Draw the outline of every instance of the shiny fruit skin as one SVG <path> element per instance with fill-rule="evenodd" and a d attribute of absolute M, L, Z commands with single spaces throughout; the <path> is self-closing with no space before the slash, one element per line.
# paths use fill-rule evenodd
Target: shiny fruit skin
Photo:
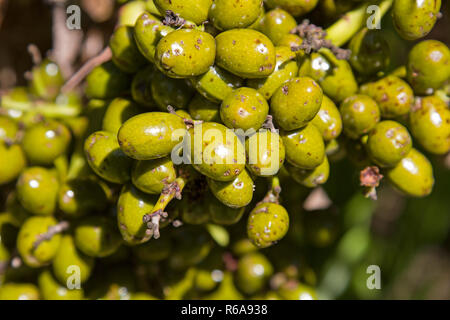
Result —
<path fill-rule="evenodd" d="M 208 184 L 212 192 L 217 199 L 224 204 L 230 207 L 235 209 L 244 207 L 248 205 L 251 201 L 253 197 L 253 192 L 254 186 L 252 178 L 246 170 L 243 170 L 240 175 L 236 177 L 234 181 L 226 182 L 216 181 L 208 178 Z"/>
<path fill-rule="evenodd" d="M 247 226 L 247 233 L 249 238 L 256 247 L 263 248 L 269 247 L 284 237 L 289 227 L 289 217 L 285 208 L 278 204 L 272 203 L 261 203 L 253 209 L 249 216 Z"/>
<path fill-rule="evenodd" d="M 361 86 L 360 91 L 361 93 L 369 96 L 376 101 L 380 109 L 382 118 L 394 118 L 406 115 L 409 112 L 413 102 L 414 94 L 410 86 L 403 80 L 395 76 L 389 75 L 377 81 L 365 84 Z"/>
<path fill-rule="evenodd" d="M 271 74 L 274 70 L 276 61 L 275 48 L 273 44 L 269 38 L 260 32 L 250 29 L 232 29 L 219 34 L 216 38 L 217 51 L 216 58 L 216 62 L 218 66 L 240 77 L 247 78 L 262 78 Z"/>
<path fill-rule="evenodd" d="M 247 254 L 240 258 L 238 264 L 235 279 L 237 287 L 244 293 L 248 295 L 254 294 L 262 290 L 266 286 L 269 279 L 272 275 L 274 271 L 274 269 L 270 262 L 263 254 L 257 252 Z"/>
<path fill-rule="evenodd" d="M 315 125 L 321 132 L 323 137 L 325 141 L 330 141 L 334 139 L 338 138 L 342 131 L 343 125 L 342 117 L 338 109 L 332 100 L 325 95 L 323 95 L 322 103 L 320 108 L 318 112 L 315 117 L 310 122 Z"/>
<path fill-rule="evenodd" d="M 143 217 L 151 212 L 154 206 L 158 200 L 158 196 L 146 194 L 139 190 L 131 184 L 128 184 L 123 187 L 117 203 L 117 210 L 118 228 L 120 231 L 125 242 L 131 245 L 137 245 L 149 239 L 148 235 L 146 234 L 147 228 L 146 224 L 143 221 Z"/>
<path fill-rule="evenodd" d="M 369 96 L 360 94 L 348 97 L 340 104 L 340 111 L 344 128 L 344 132 L 349 138 L 356 139 L 370 132 L 380 120 L 380 110 L 377 103 Z"/>
<path fill-rule="evenodd" d="M 429 96 L 427 97 L 419 98 L 412 110 L 409 117 L 411 133 L 424 148 L 429 152 L 435 154 L 446 154 L 450 149 L 450 110 L 442 100 L 436 96 Z"/>
<path fill-rule="evenodd" d="M 325 156 L 325 145 L 320 131 L 312 124 L 309 124 L 305 127 L 294 131 L 282 132 L 281 135 L 286 151 L 286 160 L 291 164 L 299 168 L 308 169 L 312 170 L 321 164 Z"/>
<path fill-rule="evenodd" d="M 57 224 L 57 221 L 52 217 L 31 217 L 24 222 L 20 229 L 17 240 L 17 248 L 20 255 L 26 265 L 33 268 L 38 268 L 49 264 L 58 252 L 61 240 L 61 235 L 59 234 L 54 235 L 50 240 L 41 242 L 33 251 L 33 249 L 38 235 L 48 232 L 48 228 Z"/>
<path fill-rule="evenodd" d="M 386 120 L 377 124 L 373 130 L 369 133 L 366 145 L 366 149 L 371 160 L 382 167 L 390 167 L 394 166 L 409 153 L 412 147 L 412 139 L 407 129 L 399 123 L 391 120 Z"/>
<path fill-rule="evenodd" d="M 82 253 L 76 248 L 74 240 L 71 235 L 63 235 L 61 239 L 61 243 L 59 248 L 52 262 L 52 268 L 54 276 L 58 280 L 61 285 L 66 285 L 68 279 L 71 275 L 70 271 L 72 266 L 76 266 L 79 268 L 80 282 L 85 283 L 89 278 L 92 272 L 95 262 L 93 258 L 87 256 Z"/>
<path fill-rule="evenodd" d="M 80 178 L 67 181 L 60 187 L 58 197 L 58 206 L 66 218 L 77 218 L 95 212 L 100 212 L 106 208 L 108 200 L 108 196 L 103 186 L 96 180 L 89 178 Z"/>
<path fill-rule="evenodd" d="M 182 119 L 176 115 L 159 112 L 152 112 L 138 115 L 126 121 L 120 129 L 118 135 L 119 144 L 123 152 L 129 157 L 138 160 L 149 160 L 161 158 L 170 154 L 179 141 L 172 139 L 172 132 L 179 130 L 184 130 L 186 127 Z"/>
<path fill-rule="evenodd" d="M 74 230 L 74 239 L 77 249 L 88 256 L 102 258 L 109 256 L 117 251 L 117 250 L 121 244 L 121 238 L 117 227 L 110 218 L 102 216 L 90 216 L 79 221 Z"/>
<path fill-rule="evenodd" d="M 272 74 L 265 78 L 257 79 L 250 79 L 247 81 L 247 85 L 252 88 L 257 89 L 259 93 L 263 95 L 265 99 L 269 100 L 279 87 L 285 82 L 293 78 L 297 75 L 298 71 L 298 66 L 295 60 L 296 54 L 292 52 L 290 48 L 286 46 L 275 46 L 276 56 L 276 63 L 274 71 Z"/>
<path fill-rule="evenodd" d="M 97 131 L 88 137 L 85 142 L 84 149 L 88 163 L 93 171 L 102 178 L 111 183 L 122 184 L 130 180 L 130 176 L 132 161 L 121 149 L 115 134 L 103 131 Z"/>
<path fill-rule="evenodd" d="M 433 169 L 431 164 L 425 156 L 415 149 L 411 149 L 410 153 L 406 156 L 393 168 L 388 170 L 386 175 L 392 185 L 404 194 L 413 197 L 425 197 L 431 193 L 434 185 Z"/>
<path fill-rule="evenodd" d="M 175 14 L 179 14 L 181 18 L 191 21 L 198 25 L 202 24 L 208 17 L 208 13 L 212 3 L 212 0 L 173 0 L 169 1 L 165 0 L 154 0 L 154 3 L 157 8 L 162 16 L 165 15 L 167 10 L 172 10 Z"/>
<path fill-rule="evenodd" d="M 450 77 L 450 50 L 447 45 L 439 41 L 433 40 L 425 40 L 415 45 L 409 52 L 407 66 L 407 79 L 416 94 L 423 95 L 428 95 L 439 89 Z"/>
<path fill-rule="evenodd" d="M 219 30 L 226 30 L 238 28 L 245 28 L 253 24 L 258 19 L 262 5 L 263 5 L 262 0 L 244 0 L 240 2 L 240 5 L 236 5 L 234 2 L 227 0 L 213 0 L 213 2 L 209 12 L 209 18 L 212 24 Z"/>
<path fill-rule="evenodd" d="M 25 132 L 22 142 L 22 146 L 27 158 L 31 164 L 47 166 L 52 164 L 57 158 L 65 153 L 69 147 L 72 138 L 69 129 L 62 123 L 52 120 L 48 120 L 41 123 L 36 124 L 28 128 Z"/>
<path fill-rule="evenodd" d="M 156 65 L 160 71 L 173 78 L 186 78 L 200 75 L 208 71 L 209 67 L 213 65 L 215 59 L 216 49 L 215 39 L 209 34 L 205 32 L 193 29 L 181 29 L 170 33 L 161 39 L 156 47 L 155 57 Z"/>
<path fill-rule="evenodd" d="M 111 49 L 112 53 L 112 60 L 119 69 L 126 73 L 135 73 L 141 69 L 147 62 L 145 58 L 141 54 L 138 48 L 134 39 L 134 28 L 130 26 L 122 25 L 117 28 L 114 32 L 110 40 L 109 45 Z"/>
<path fill-rule="evenodd" d="M 223 123 L 230 128 L 241 129 L 245 131 L 252 129 L 255 131 L 261 128 L 267 117 L 269 110 L 269 106 L 266 100 L 259 92 L 254 89 L 245 87 L 240 88 L 233 91 L 233 92 L 226 96 L 221 105 L 220 112 L 220 116 Z"/>
<path fill-rule="evenodd" d="M 120 70 L 112 61 L 109 61 L 93 69 L 86 79 L 87 84 L 86 91 L 87 97 L 93 99 L 111 99 L 119 96 L 126 92 L 130 87 L 130 76 L 126 73 Z"/>
<path fill-rule="evenodd" d="M 308 124 L 316 115 L 320 109 L 323 97 L 323 92 L 319 85 L 311 78 L 307 77 L 297 77 L 289 80 L 282 85 L 274 94 L 271 99 L 270 105 L 270 109 L 276 123 L 283 129 L 288 131 L 298 129 Z"/>
<path fill-rule="evenodd" d="M 137 104 L 130 100 L 122 98 L 115 98 L 109 105 L 103 118 L 103 125 L 102 130 L 113 133 L 113 134 L 117 134 L 120 128 L 125 121 L 141 113 L 142 113 L 142 109 Z"/>
<path fill-rule="evenodd" d="M 392 13 L 394 26 L 399 35 L 405 39 L 410 41 L 425 37 L 432 29 L 436 23 L 438 14 L 441 6 L 441 0 L 426 0 L 422 1 L 410 0 L 396 0 L 393 5 Z"/>
<path fill-rule="evenodd" d="M 266 5 L 270 8 L 274 8 L 279 7 L 285 10 L 294 16 L 298 17 L 302 16 L 311 11 L 317 6 L 318 0 L 267 0 Z"/>
<path fill-rule="evenodd" d="M 254 176 L 271 176 L 277 174 L 280 169 L 283 165 L 285 161 L 286 153 L 285 147 L 283 141 L 278 133 L 266 130 L 261 130 L 256 133 L 247 139 L 245 144 L 247 161 L 247 168 Z"/>
<path fill-rule="evenodd" d="M 40 167 L 29 167 L 22 172 L 16 184 L 17 195 L 20 202 L 23 207 L 32 214 L 46 216 L 53 215 L 56 209 L 59 187 L 59 182 L 55 173 L 47 169 Z"/>
<path fill-rule="evenodd" d="M 276 8 L 267 12 L 264 16 L 262 20 L 258 29 L 260 31 L 270 38 L 275 45 L 279 45 L 280 40 L 282 39 L 284 35 L 289 34 L 297 25 L 297 23 L 293 16 L 288 12 L 280 8 Z"/>
<path fill-rule="evenodd" d="M 190 80 L 193 86 L 201 95 L 207 99 L 212 102 L 219 103 L 229 94 L 234 90 L 242 86 L 244 81 L 239 77 L 215 65 L 212 65 L 207 72 L 199 76 L 191 78 Z"/>
<path fill-rule="evenodd" d="M 132 179 L 133 185 L 143 192 L 150 194 L 160 194 L 166 186 L 170 185 L 176 178 L 176 171 L 170 158 L 163 158 L 147 161 L 137 161 L 134 166 L 132 172 Z"/>
<path fill-rule="evenodd" d="M 155 63 L 155 57 L 156 47 L 159 41 L 165 36 L 175 30 L 169 26 L 163 25 L 160 19 L 151 14 L 147 12 L 142 13 L 136 21 L 134 28 L 134 37 L 137 46 L 141 54 L 150 62 Z"/>
<path fill-rule="evenodd" d="M 194 120 L 199 120 L 207 122 L 214 122 L 221 123 L 220 114 L 220 105 L 205 98 L 201 94 L 197 93 L 194 97 L 189 104 L 188 109 L 189 113 Z"/>
<path fill-rule="evenodd" d="M 337 59 L 335 55 L 328 49 L 323 48 L 318 52 L 313 52 L 309 55 L 299 56 L 299 76 L 307 76 L 313 78 L 321 87 L 324 93 L 335 102 L 340 102 L 345 99 L 345 98 L 354 94 L 358 91 L 358 85 L 349 62 Z"/>
<path fill-rule="evenodd" d="M 0 300 L 4 301 L 5 300 L 39 300 L 39 296 L 40 296 L 38 288 L 34 284 L 20 283 L 7 283 L 2 285 L 0 288 Z"/>
<path fill-rule="evenodd" d="M 25 168 L 27 160 L 24 152 L 20 145 L 15 144 L 10 146 L 7 145 L 4 141 L 0 141 L 0 185 L 4 185 L 13 181 L 20 175 L 21 171 Z"/>
<path fill-rule="evenodd" d="M 245 168 L 245 148 L 236 134 L 232 131 L 221 124 L 211 122 L 207 122 L 196 126 L 189 130 L 191 149 L 191 162 L 194 168 L 202 174 L 214 180 L 227 182 L 235 179 Z"/>
<path fill-rule="evenodd" d="M 309 170 L 302 169 L 288 164 L 286 164 L 286 168 L 296 182 L 306 187 L 310 188 L 314 188 L 318 186 L 326 183 L 329 177 L 330 171 L 330 167 L 329 162 L 327 157 L 325 155 L 324 161 L 318 166 L 315 169 Z"/>
<path fill-rule="evenodd" d="M 45 300 L 82 300 L 84 296 L 84 290 L 80 288 L 81 289 L 74 289 L 72 290 L 67 288 L 67 283 L 61 284 L 57 281 L 52 273 L 48 268 L 40 273 L 37 280 L 42 297 Z"/>

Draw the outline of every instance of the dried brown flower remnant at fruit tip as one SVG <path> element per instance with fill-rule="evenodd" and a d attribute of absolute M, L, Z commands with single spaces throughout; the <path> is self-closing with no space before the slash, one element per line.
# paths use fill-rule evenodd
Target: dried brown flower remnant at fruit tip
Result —
<path fill-rule="evenodd" d="M 170 113 L 179 117 L 183 120 L 188 129 L 194 128 L 196 124 L 201 124 L 204 122 L 202 121 L 196 121 L 185 118 L 177 114 L 175 108 L 172 106 L 168 105 L 167 109 L 169 113 Z"/>
<path fill-rule="evenodd" d="M 271 115 L 267 115 L 266 119 L 262 126 L 262 128 L 269 130 L 274 133 L 278 132 L 277 131 L 276 127 L 274 125 L 273 120 L 273 116 Z"/>
<path fill-rule="evenodd" d="M 290 47 L 294 51 L 304 50 L 305 54 L 309 54 L 312 52 L 316 52 L 322 48 L 327 48 L 331 50 L 339 60 L 347 60 L 350 58 L 351 52 L 350 50 L 340 48 L 332 44 L 331 40 L 325 39 L 327 33 L 322 28 L 310 23 L 306 18 L 302 23 L 292 30 L 291 29 L 291 33 L 298 34 L 303 40 L 302 45 Z"/>
<path fill-rule="evenodd" d="M 278 185 L 271 187 L 264 198 L 258 203 L 257 202 L 257 206 L 264 203 L 272 203 L 279 204 L 280 197 L 281 191 L 282 191 L 280 186 Z M 254 213 L 267 212 L 267 207 L 263 207 Z"/>
<path fill-rule="evenodd" d="M 159 228 L 160 226 L 160 222 L 163 221 L 168 218 L 168 213 L 161 210 L 159 210 L 151 214 L 143 216 L 143 222 L 146 223 L 148 229 L 147 230 L 147 235 L 151 236 L 155 239 L 159 239 L 160 237 L 160 232 Z"/>
<path fill-rule="evenodd" d="M 174 27 L 182 27 L 187 22 L 178 15 L 180 14 L 177 14 L 170 10 L 166 10 L 166 14 L 162 22 L 164 25 Z"/>
<path fill-rule="evenodd" d="M 181 191 L 182 191 L 178 183 L 176 181 L 164 187 L 162 194 L 174 194 L 176 199 L 180 200 L 182 199 L 182 195 Z"/>
<path fill-rule="evenodd" d="M 383 176 L 380 172 L 379 168 L 375 166 L 369 166 L 360 172 L 360 185 L 366 187 L 366 189 L 364 193 L 365 196 L 374 200 L 378 200 L 377 199 L 376 187 L 378 187 L 381 180 L 382 180 Z"/>
<path fill-rule="evenodd" d="M 225 252 L 223 255 L 223 261 L 225 265 L 226 270 L 233 272 L 237 270 L 238 266 L 238 260 L 234 258 L 232 254 L 229 252 Z"/>
<path fill-rule="evenodd" d="M 179 220 L 175 220 L 172 222 L 172 226 L 175 228 L 178 228 L 182 226 L 183 224 L 183 222 Z"/>
<path fill-rule="evenodd" d="M 383 176 L 380 172 L 379 168 L 375 166 L 369 166 L 360 172 L 360 180 L 361 186 L 372 187 L 378 187 L 380 182 L 383 177 Z"/>

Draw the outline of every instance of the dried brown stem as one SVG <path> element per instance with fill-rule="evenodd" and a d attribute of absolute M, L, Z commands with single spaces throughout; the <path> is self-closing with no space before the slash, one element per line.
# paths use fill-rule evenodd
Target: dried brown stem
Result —
<path fill-rule="evenodd" d="M 181 15 L 174 13 L 174 12 L 170 10 L 166 10 L 166 14 L 162 21 L 163 24 L 167 26 L 176 27 L 181 27 L 185 25 L 186 21 L 179 16 Z"/>
<path fill-rule="evenodd" d="M 262 124 L 262 128 L 269 130 L 272 132 L 277 132 L 277 130 L 274 125 L 273 121 L 273 117 L 272 115 L 268 115 L 263 125 Z"/>
<path fill-rule="evenodd" d="M 383 176 L 380 172 L 379 168 L 376 166 L 369 166 L 360 172 L 360 182 L 361 186 L 365 187 L 364 194 L 365 196 L 374 200 L 377 200 L 377 194 L 376 189 L 379 185 L 381 180 L 382 180 Z"/>
<path fill-rule="evenodd" d="M 30 44 L 27 46 L 27 50 L 30 55 L 32 59 L 33 65 L 39 65 L 42 61 L 42 56 L 40 51 L 38 47 L 34 44 Z"/>
<path fill-rule="evenodd" d="M 188 129 L 194 128 L 195 125 L 203 123 L 203 121 L 196 121 L 189 119 L 183 117 L 176 113 L 176 111 L 174 107 L 170 105 L 168 105 L 167 108 L 168 112 L 179 117 L 179 118 L 183 119 L 184 122 Z"/>
<path fill-rule="evenodd" d="M 318 51 L 322 48 L 327 48 L 331 50 L 339 60 L 347 60 L 350 58 L 351 52 L 350 50 L 342 49 L 334 45 L 329 39 L 325 39 L 328 33 L 320 27 L 313 24 L 311 24 L 309 20 L 305 19 L 302 23 L 292 30 L 291 33 L 295 33 L 299 35 L 303 40 L 302 44 L 291 48 L 293 51 L 297 51 L 302 50 L 307 54 Z"/>
<path fill-rule="evenodd" d="M 67 19 L 66 8 L 67 0 L 46 0 L 52 7 L 52 26 L 53 46 L 51 54 L 52 60 L 56 62 L 60 68 L 63 76 L 67 77 L 73 73 L 73 64 L 79 54 L 83 38 L 83 32 L 80 30 L 71 30 L 67 27 L 66 20 Z"/>
<path fill-rule="evenodd" d="M 111 48 L 107 47 L 98 55 L 89 60 L 69 79 L 63 87 L 62 90 L 63 94 L 71 91 L 80 84 L 89 73 L 96 67 L 108 61 L 112 58 L 112 53 Z"/>
<path fill-rule="evenodd" d="M 36 240 L 33 244 L 33 250 L 36 250 L 37 248 L 42 242 L 51 240 L 56 234 L 59 234 L 63 232 L 68 229 L 70 225 L 67 221 L 62 221 L 57 224 L 49 227 L 46 233 L 40 234 L 37 236 Z"/>

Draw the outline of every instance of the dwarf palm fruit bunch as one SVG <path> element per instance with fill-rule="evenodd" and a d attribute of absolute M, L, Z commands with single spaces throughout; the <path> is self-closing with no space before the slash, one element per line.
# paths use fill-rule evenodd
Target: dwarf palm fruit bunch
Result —
<path fill-rule="evenodd" d="M 421 197 L 431 194 L 434 184 L 433 167 L 425 155 L 446 155 L 450 149 L 450 114 L 449 105 L 450 51 L 444 43 L 434 40 L 420 40 L 411 48 L 405 65 L 392 65 L 390 47 L 382 32 L 369 24 L 368 2 L 330 0 L 319 4 L 317 0 L 151 0 L 127 2 L 121 10 L 118 24 L 100 63 L 86 77 L 85 94 L 89 100 L 84 111 L 59 102 L 60 79 L 48 74 L 56 65 L 47 61 L 35 69 L 29 90 L 19 88 L 2 97 L 0 183 L 8 187 L 8 202 L 1 221 L 16 230 L 9 245 L 0 241 L 5 283 L 37 276 L 38 289 L 33 284 L 7 285 L 0 288 L 0 297 L 81 298 L 129 299 L 164 298 L 314 298 L 315 274 L 300 258 L 291 258 L 292 247 L 309 243 L 320 248 L 334 241 L 338 232 L 334 208 L 307 215 L 300 225 L 294 219 L 308 191 L 327 183 L 333 163 L 350 160 L 366 195 L 376 199 L 375 188 L 384 180 L 406 196 Z M 439 18 L 440 0 L 376 0 L 378 19 L 391 19 L 398 34 L 408 41 L 425 38 Z M 78 265 L 84 290 L 60 290 L 68 280 L 67 267 Z M 23 262 L 23 272 L 8 268 L 15 251 Z M 319 21 L 326 29 L 311 23 L 305 17 Z M 104 273 L 105 266 L 118 265 Z"/>

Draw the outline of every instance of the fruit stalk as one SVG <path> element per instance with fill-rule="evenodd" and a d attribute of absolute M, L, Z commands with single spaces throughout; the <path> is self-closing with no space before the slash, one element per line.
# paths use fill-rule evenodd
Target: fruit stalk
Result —
<path fill-rule="evenodd" d="M 334 45 L 339 47 L 343 45 L 348 41 L 365 25 L 367 18 L 367 11 L 368 3 L 364 3 L 355 9 L 347 13 L 330 27 L 326 29 L 327 34 L 326 39 L 331 40 Z M 392 6 L 393 0 L 383 0 L 378 4 L 379 10 L 379 17 L 376 19 L 381 19 L 384 15 L 390 8 Z"/>
<path fill-rule="evenodd" d="M 47 102 L 43 103 L 23 102 L 14 101 L 14 100 L 7 96 L 3 96 L 5 97 L 1 97 L 1 107 L 5 109 L 9 109 L 26 112 L 33 112 L 49 118 L 75 117 L 81 113 L 80 107 L 73 105 L 58 105 L 53 103 Z"/>
<path fill-rule="evenodd" d="M 274 203 L 279 204 L 279 198 L 281 191 L 280 181 L 278 176 L 273 176 L 271 177 L 270 178 L 270 188 L 268 192 L 261 202 L 258 205 L 261 203 Z"/>
<path fill-rule="evenodd" d="M 147 233 L 150 239 L 152 237 L 156 239 L 160 237 L 159 227 L 161 219 L 166 219 L 169 215 L 164 211 L 170 202 L 176 197 L 180 201 L 182 196 L 181 194 L 187 182 L 187 178 L 180 176 L 172 183 L 165 188 L 162 192 L 157 202 L 151 212 L 143 217 L 143 222 L 146 223 L 148 228 Z"/>
<path fill-rule="evenodd" d="M 36 240 L 33 244 L 33 250 L 36 250 L 41 243 L 45 241 L 51 240 L 54 235 L 59 234 L 67 230 L 70 226 L 69 222 L 65 221 L 62 221 L 57 224 L 53 226 L 49 227 L 47 232 L 39 235 Z"/>
<path fill-rule="evenodd" d="M 67 82 L 62 88 L 61 91 L 62 93 L 66 93 L 71 91 L 83 81 L 83 80 L 95 67 L 100 65 L 105 62 L 109 61 L 112 57 L 112 52 L 109 46 L 103 50 L 100 54 L 92 58 L 83 65 Z"/>

